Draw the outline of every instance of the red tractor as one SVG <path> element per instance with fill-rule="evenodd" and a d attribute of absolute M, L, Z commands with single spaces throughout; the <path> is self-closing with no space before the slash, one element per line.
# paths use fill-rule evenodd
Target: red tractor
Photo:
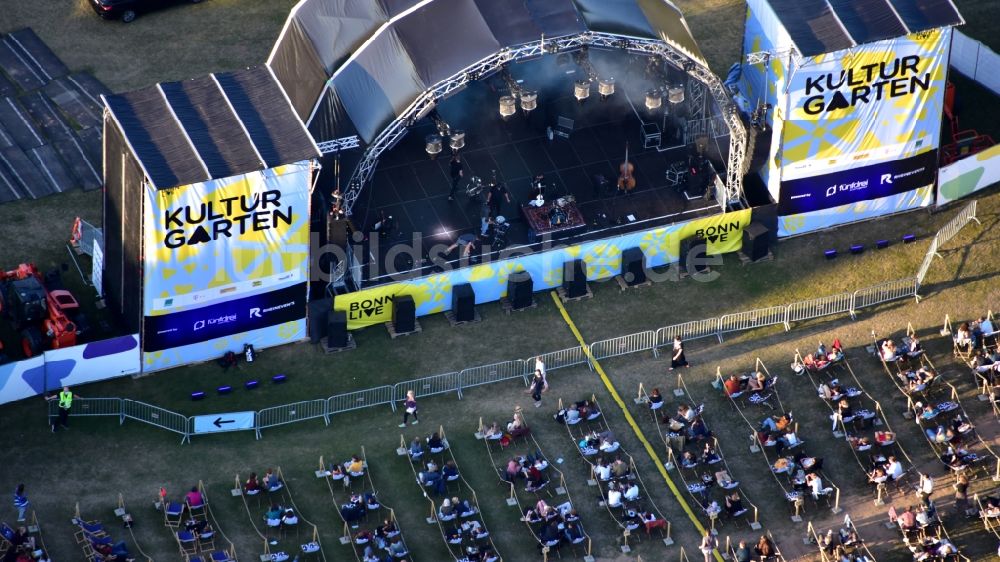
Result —
<path fill-rule="evenodd" d="M 25 357 L 32 357 L 48 349 L 59 349 L 76 345 L 81 317 L 79 303 L 71 293 L 63 288 L 57 272 L 45 279 L 33 264 L 20 264 L 16 269 L 0 272 L 0 309 L 13 323 L 21 338 L 21 347 Z"/>

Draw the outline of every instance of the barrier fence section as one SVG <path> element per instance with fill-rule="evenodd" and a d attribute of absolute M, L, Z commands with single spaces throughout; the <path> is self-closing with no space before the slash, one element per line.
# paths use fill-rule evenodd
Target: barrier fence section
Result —
<path fill-rule="evenodd" d="M 953 237 L 969 222 L 976 221 L 976 202 L 974 199 L 937 232 L 916 276 L 884 282 L 849 293 L 843 293 L 683 323 L 594 342 L 588 346 L 595 360 L 649 351 L 658 356 L 658 348 L 671 345 L 675 336 L 690 340 L 714 336 L 723 342 L 723 334 L 781 324 L 789 331 L 791 323 L 840 314 L 850 314 L 853 319 L 857 310 L 904 298 L 918 298 L 919 286 L 940 246 Z M 501 362 L 335 395 L 331 397 L 266 408 L 256 412 L 254 429 L 259 440 L 263 429 L 320 418 L 328 425 L 330 415 L 387 404 L 396 412 L 396 403 L 405 400 L 407 390 L 413 390 L 417 398 L 455 392 L 461 400 L 463 389 L 521 378 L 526 383 L 534 370 L 536 357 Z M 74 400 L 71 416 L 118 416 L 120 425 L 126 419 L 133 419 L 182 435 L 182 443 L 191 441 L 194 416 L 189 417 L 139 401 L 116 398 L 88 398 Z M 592 368 L 585 349 L 577 346 L 537 356 L 549 371 L 586 364 Z M 52 400 L 47 405 L 50 424 L 58 415 L 58 405 Z"/>
<path fill-rule="evenodd" d="M 982 43 L 969 37 L 958 30 L 953 30 L 950 64 L 958 71 L 989 89 L 995 94 L 1000 95 L 1000 56 Z"/>

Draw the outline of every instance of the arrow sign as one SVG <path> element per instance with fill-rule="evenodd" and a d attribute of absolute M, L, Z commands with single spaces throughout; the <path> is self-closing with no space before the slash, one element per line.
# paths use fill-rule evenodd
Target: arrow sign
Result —
<path fill-rule="evenodd" d="M 254 429 L 255 425 L 255 411 L 245 411 L 243 412 L 237 412 L 217 413 L 193 417 L 195 434 L 248 430 Z"/>

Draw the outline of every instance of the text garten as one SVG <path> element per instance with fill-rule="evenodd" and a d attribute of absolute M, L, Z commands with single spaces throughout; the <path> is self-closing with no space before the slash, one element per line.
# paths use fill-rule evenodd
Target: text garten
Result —
<path fill-rule="evenodd" d="M 163 226 L 166 233 L 164 240 L 165 247 L 173 249 L 187 245 L 203 244 L 224 237 L 229 238 L 236 235 L 267 230 L 282 225 L 290 226 L 294 219 L 292 206 L 282 209 L 280 200 L 281 194 L 277 189 L 263 192 L 224 198 L 216 201 L 203 202 L 196 206 L 190 205 L 174 209 L 165 210 Z M 196 226 L 189 232 L 184 229 L 189 226 Z"/>

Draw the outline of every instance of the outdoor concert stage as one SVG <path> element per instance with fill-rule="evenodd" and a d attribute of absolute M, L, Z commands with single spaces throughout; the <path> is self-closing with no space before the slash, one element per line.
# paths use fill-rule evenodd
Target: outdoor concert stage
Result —
<path fill-rule="evenodd" d="M 466 146 L 461 152 L 465 175 L 454 201 L 448 201 L 450 152 L 448 148 L 432 160 L 425 151 L 424 138 L 437 130 L 429 118 L 414 125 L 400 143 L 382 156 L 370 186 L 364 188 L 353 210 L 353 227 L 370 232 L 382 211 L 394 218 L 394 230 L 373 244 L 367 241 L 359 254 L 366 261 L 362 277 L 370 282 L 388 273 L 418 270 L 425 274 L 435 270 L 427 259 L 429 250 L 437 244 L 450 245 L 459 235 L 480 230 L 480 204 L 465 195 L 465 183 L 473 175 L 489 181 L 493 170 L 510 191 L 511 203 L 504 202 L 500 213 L 513 224 L 507 234 L 508 249 L 533 242 L 520 207 L 529 201 L 531 177 L 541 172 L 545 177 L 547 202 L 566 195 L 574 197 L 587 226 L 552 236 L 562 242 L 593 239 L 720 212 L 716 201 L 700 197 L 689 200 L 682 191 L 687 184 L 669 187 L 666 172 L 673 163 L 686 163 L 694 147 L 684 144 L 683 124 L 690 111 L 689 103 L 671 105 L 666 99 L 655 113 L 645 109 L 643 70 L 647 57 L 591 51 L 593 66 L 612 65 L 618 70 L 616 93 L 602 101 L 594 86 L 589 99 L 580 104 L 573 96 L 573 83 L 582 73 L 571 61 L 560 66 L 554 56 L 511 66 L 512 75 L 539 91 L 539 108 L 527 115 L 520 111 L 506 121 L 500 118 L 496 101 L 507 89 L 498 77 L 472 83 L 467 89 L 437 105 L 441 116 L 452 128 L 466 131 Z M 628 142 L 630 159 L 635 165 L 636 188 L 627 195 L 618 192 L 615 184 Z M 707 153 L 715 169 L 722 172 L 730 140 L 725 135 L 709 139 Z M 574 120 L 574 129 L 568 138 L 547 139 L 546 127 L 555 126 L 560 116 Z M 393 246 L 419 244 L 423 262 L 414 264 L 411 253 L 400 253 L 390 266 L 384 258 Z M 660 145 L 645 149 L 641 123 L 656 123 L 662 134 Z M 597 186 L 596 176 L 604 176 L 609 182 L 604 190 Z M 709 112 L 718 112 L 709 96 L 704 96 Z M 458 249 L 446 255 L 450 261 L 459 258 Z"/>

